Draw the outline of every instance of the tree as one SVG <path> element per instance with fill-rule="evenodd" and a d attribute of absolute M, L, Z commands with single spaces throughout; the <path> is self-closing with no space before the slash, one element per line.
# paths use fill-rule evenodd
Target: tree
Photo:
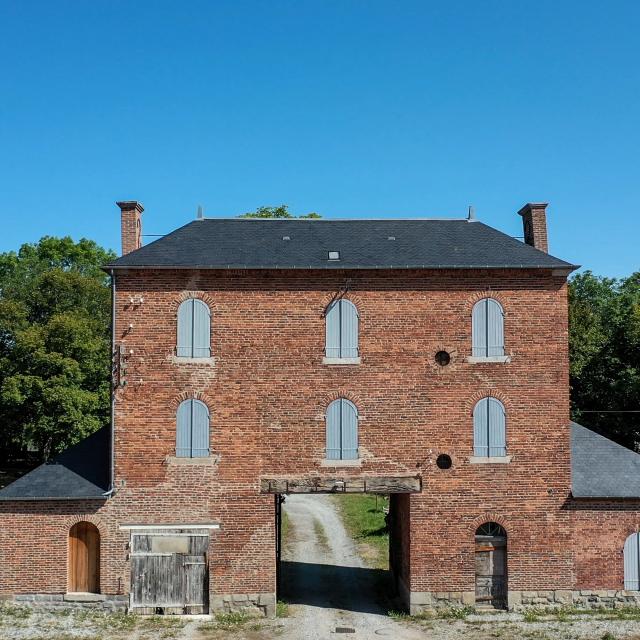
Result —
<path fill-rule="evenodd" d="M 83 239 L 76 243 L 70 237 L 60 238 L 44 237 L 36 244 L 24 244 L 19 251 L 0 254 L 0 414 L 3 436 L 0 440 L 0 457 L 5 460 L 24 452 L 26 448 L 36 449 L 43 460 L 109 423 L 110 387 L 110 326 L 111 304 L 108 277 L 99 267 L 116 257 L 92 241 Z"/>
<path fill-rule="evenodd" d="M 288 205 L 283 204 L 279 206 L 262 206 L 257 208 L 256 211 L 245 213 L 239 216 L 241 218 L 281 218 L 292 219 L 297 218 L 288 211 Z M 313 212 L 296 217 L 303 219 L 315 219 L 322 218 L 320 214 Z"/>
<path fill-rule="evenodd" d="M 640 272 L 620 280 L 598 277 L 588 271 L 574 277 L 569 284 L 569 339 L 572 418 L 593 428 L 623 445 L 640 450 Z"/>

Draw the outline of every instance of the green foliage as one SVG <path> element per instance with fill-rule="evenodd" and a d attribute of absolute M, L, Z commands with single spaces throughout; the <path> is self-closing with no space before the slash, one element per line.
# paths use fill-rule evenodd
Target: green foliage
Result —
<path fill-rule="evenodd" d="M 276 617 L 281 618 L 286 618 L 290 616 L 289 608 L 289 604 L 279 599 L 276 604 Z"/>
<path fill-rule="evenodd" d="M 92 241 L 45 237 L 36 244 L 24 244 L 19 251 L 0 254 L 0 417 L 3 433 L 0 443 L 0 458 L 5 460 L 30 447 L 35 448 L 43 458 L 60 451 L 108 423 L 110 362 L 110 294 L 107 276 L 99 267 L 114 258 L 113 254 L 101 248 Z"/>
<path fill-rule="evenodd" d="M 640 448 L 640 413 L 628 413 L 640 410 L 640 271 L 620 280 L 598 277 L 588 271 L 574 277 L 569 284 L 569 338 L 572 418 L 631 448 Z"/>
<path fill-rule="evenodd" d="M 313 212 L 299 216 L 295 216 L 290 213 L 288 209 L 288 205 L 283 204 L 279 206 L 263 206 L 259 207 L 253 212 L 248 212 L 238 216 L 241 218 L 280 218 L 291 219 L 295 218 L 308 219 L 316 219 L 321 218 L 320 214 Z"/>

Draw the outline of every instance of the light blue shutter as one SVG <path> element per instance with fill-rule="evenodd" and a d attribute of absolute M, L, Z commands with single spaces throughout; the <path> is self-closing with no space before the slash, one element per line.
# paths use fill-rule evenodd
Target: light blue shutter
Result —
<path fill-rule="evenodd" d="M 488 398 L 488 442 L 489 446 L 488 453 L 489 457 L 498 457 L 506 455 L 506 421 L 504 408 L 501 402 L 494 398 Z"/>
<path fill-rule="evenodd" d="M 326 314 L 325 321 L 326 332 L 325 355 L 329 358 L 336 358 L 340 357 L 340 310 L 339 301 L 331 304 Z"/>
<path fill-rule="evenodd" d="M 185 400 L 178 406 L 176 421 L 176 457 L 191 457 L 191 400 Z"/>
<path fill-rule="evenodd" d="M 624 589 L 634 591 L 640 590 L 640 533 L 632 533 L 626 540 L 624 546 Z"/>
<path fill-rule="evenodd" d="M 358 418 L 356 406 L 348 400 L 341 399 L 341 437 L 342 459 L 347 460 L 353 460 L 358 458 Z"/>
<path fill-rule="evenodd" d="M 209 435 L 210 421 L 208 408 L 205 404 L 197 400 L 191 400 L 192 409 L 191 418 L 191 439 L 192 443 L 191 450 L 191 457 L 207 457 L 209 454 Z"/>
<path fill-rule="evenodd" d="M 178 309 L 177 330 L 177 348 L 176 355 L 182 357 L 192 357 L 193 341 L 193 325 L 192 321 L 193 317 L 193 299 L 188 299 L 181 303 Z"/>
<path fill-rule="evenodd" d="M 504 316 L 502 307 L 495 299 L 486 299 L 487 351 L 486 356 L 504 356 Z"/>
<path fill-rule="evenodd" d="M 475 405 L 473 415 L 474 437 L 474 456 L 487 457 L 489 454 L 489 442 L 487 425 L 488 409 L 488 398 L 483 398 Z"/>
<path fill-rule="evenodd" d="M 473 357 L 484 357 L 487 353 L 487 327 L 486 304 L 486 298 L 479 301 L 474 305 L 472 315 L 472 353 Z"/>
<path fill-rule="evenodd" d="M 193 302 L 193 346 L 192 357 L 197 358 L 210 357 L 210 309 L 202 300 L 194 299 Z"/>
<path fill-rule="evenodd" d="M 354 303 L 343 299 L 339 301 L 340 307 L 340 357 L 345 358 L 354 358 L 358 357 L 358 313 Z"/>
<path fill-rule="evenodd" d="M 326 415 L 326 459 L 331 460 L 338 460 L 341 456 L 341 400 L 335 400 L 328 407 Z"/>

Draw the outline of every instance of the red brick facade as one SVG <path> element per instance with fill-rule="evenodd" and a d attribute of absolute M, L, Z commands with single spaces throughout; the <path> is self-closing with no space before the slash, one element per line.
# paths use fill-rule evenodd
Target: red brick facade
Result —
<path fill-rule="evenodd" d="M 509 591 L 604 589 L 622 589 L 622 543 L 640 521 L 638 505 L 597 504 L 578 507 L 570 500 L 570 472 L 566 278 L 541 270 L 380 271 L 376 272 L 159 270 L 132 270 L 116 275 L 116 344 L 126 347 L 126 385 L 117 389 L 115 407 L 115 491 L 106 502 L 0 502 L 0 594 L 66 592 L 67 533 L 80 518 L 96 523 L 101 533 L 101 592 L 109 594 L 128 594 L 130 577 L 127 524 L 220 523 L 211 533 L 209 558 L 211 598 L 232 594 L 274 594 L 276 573 L 273 495 L 260 494 L 260 478 L 344 477 L 420 475 L 423 492 L 393 498 L 395 569 L 405 591 L 467 593 L 474 589 L 474 532 L 485 521 L 499 522 L 508 533 Z M 348 279 L 348 298 L 358 305 L 361 365 L 324 365 L 324 308 Z M 506 410 L 509 464 L 473 464 L 472 410 L 476 401 L 489 394 L 501 400 Z M 337 397 L 348 397 L 359 409 L 360 466 L 326 467 L 325 456 L 325 409 Z M 505 347 L 510 363 L 470 363 L 472 304 L 486 295 L 499 299 L 505 313 Z M 186 463 L 175 459 L 176 409 L 181 400 L 192 397 L 207 403 L 211 417 L 211 458 Z M 205 300 L 211 309 L 211 359 L 187 360 L 175 357 L 177 307 L 190 295 Z M 443 471 L 434 464 L 440 452 L 452 456 L 453 467 Z M 433 358 L 440 349 L 451 353 L 451 364 L 441 367 Z"/>

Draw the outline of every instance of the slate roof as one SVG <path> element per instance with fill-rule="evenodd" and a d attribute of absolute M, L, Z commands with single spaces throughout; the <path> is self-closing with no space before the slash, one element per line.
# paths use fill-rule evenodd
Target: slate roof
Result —
<path fill-rule="evenodd" d="M 0 500 L 86 499 L 106 499 L 105 493 L 109 484 L 109 472 L 110 430 L 105 427 L 58 455 L 51 461 L 39 466 L 0 490 Z"/>
<path fill-rule="evenodd" d="M 198 219 L 149 244 L 114 261 L 104 268 L 147 267 L 165 268 L 296 269 L 485 268 L 550 268 L 573 269 L 577 267 L 551 256 L 478 221 L 412 219 L 356 220 L 246 219 Z M 328 251 L 340 251 L 340 259 L 333 261 L 328 259 Z"/>
<path fill-rule="evenodd" d="M 640 498 L 640 455 L 572 421 L 571 426 L 571 455 L 572 495 L 576 498 Z"/>

